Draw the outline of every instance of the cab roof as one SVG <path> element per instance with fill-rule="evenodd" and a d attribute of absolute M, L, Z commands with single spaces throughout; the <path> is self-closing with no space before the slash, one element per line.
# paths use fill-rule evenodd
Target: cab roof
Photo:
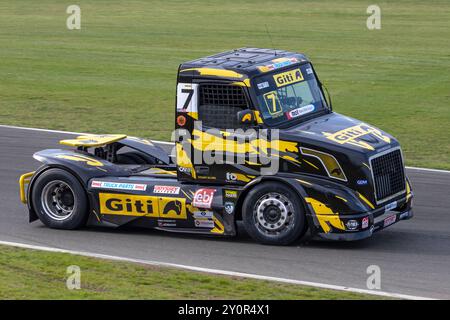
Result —
<path fill-rule="evenodd" d="M 243 79 L 248 78 L 283 67 L 293 64 L 308 61 L 307 57 L 303 54 L 281 50 L 257 48 L 241 48 L 186 62 L 180 65 L 179 77 L 190 76 L 209 76 L 235 80 L 241 78 Z"/>

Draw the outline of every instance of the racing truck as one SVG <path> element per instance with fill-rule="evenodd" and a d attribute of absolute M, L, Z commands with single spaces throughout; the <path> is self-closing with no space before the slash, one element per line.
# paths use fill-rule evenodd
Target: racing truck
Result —
<path fill-rule="evenodd" d="M 311 61 L 303 54 L 281 50 L 254 48 L 241 48 L 183 63 L 179 66 L 177 78 L 175 112 L 175 133 L 172 145 L 121 134 L 84 135 L 60 141 L 64 147 L 36 152 L 33 157 L 43 164 L 35 171 L 24 174 L 19 179 L 21 201 L 27 204 L 30 222 L 39 220 L 48 227 L 71 230 L 88 225 L 112 227 L 129 226 L 217 236 L 235 236 L 241 224 L 252 238 L 263 244 L 286 245 L 303 239 L 354 240 L 364 239 L 389 226 L 413 216 L 412 205 L 413 192 L 406 176 L 402 151 L 398 141 L 387 133 L 369 124 L 333 111 L 330 96 L 318 77 Z"/>

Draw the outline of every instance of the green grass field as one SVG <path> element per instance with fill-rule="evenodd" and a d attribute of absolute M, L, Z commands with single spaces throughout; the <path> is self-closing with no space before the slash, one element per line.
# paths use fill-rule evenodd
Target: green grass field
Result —
<path fill-rule="evenodd" d="M 137 264 L 96 259 L 67 254 L 53 253 L 0 246 L 0 299 L 240 299 L 376 299 L 381 297 L 375 296 L 320 289 L 309 287 L 233 277 L 211 275 L 168 268 L 155 267 Z M 69 275 L 66 268 L 73 265 L 79 266 L 81 273 L 81 288 L 77 290 L 68 290 L 66 284 Z"/>
<path fill-rule="evenodd" d="M 368 31 L 366 25 L 368 3 L 357 1 L 263 1 L 259 0 L 235 1 L 149 1 L 83 0 L 75 1 L 82 9 L 82 30 L 69 31 L 66 27 L 66 7 L 73 2 L 17 0 L 0 2 L 0 123 L 95 133 L 125 133 L 157 139 L 169 139 L 173 124 L 176 73 L 178 65 L 183 61 L 243 46 L 273 47 L 304 52 L 313 60 L 321 78 L 331 91 L 336 111 L 364 120 L 393 134 L 402 142 L 408 165 L 450 169 L 450 1 L 378 1 L 382 11 L 382 30 Z M 266 24 L 271 34 L 272 42 L 266 32 Z"/>

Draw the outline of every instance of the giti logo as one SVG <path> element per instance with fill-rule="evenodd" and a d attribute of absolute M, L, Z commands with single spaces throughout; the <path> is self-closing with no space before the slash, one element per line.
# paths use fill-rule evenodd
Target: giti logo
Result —
<path fill-rule="evenodd" d="M 131 216 L 142 216 L 158 218 L 186 219 L 187 217 L 186 213 L 185 198 L 173 198 L 135 195 L 117 194 L 99 193 L 100 211 L 101 214 L 105 214 Z"/>
<path fill-rule="evenodd" d="M 339 144 L 349 144 L 370 150 L 375 150 L 373 146 L 366 142 L 358 138 L 369 134 L 387 143 L 390 143 L 390 138 L 382 133 L 381 131 L 375 128 L 363 123 L 344 129 L 334 133 L 323 132 L 324 135 L 329 139 Z"/>
<path fill-rule="evenodd" d="M 279 87 L 285 86 L 287 85 L 298 82 L 303 81 L 304 79 L 300 69 L 295 69 L 293 70 L 273 75 L 273 77 L 278 88 Z"/>
<path fill-rule="evenodd" d="M 99 193 L 100 207 L 100 212 L 103 214 L 114 214 L 119 215 L 140 216 L 144 216 L 159 217 L 158 210 L 158 198 L 149 196 L 126 195 L 122 194 L 115 194 Z"/>
<path fill-rule="evenodd" d="M 178 216 L 181 215 L 182 209 L 182 203 L 178 200 L 174 200 L 166 203 L 166 204 L 164 207 L 162 214 L 165 215 L 174 214 Z"/>

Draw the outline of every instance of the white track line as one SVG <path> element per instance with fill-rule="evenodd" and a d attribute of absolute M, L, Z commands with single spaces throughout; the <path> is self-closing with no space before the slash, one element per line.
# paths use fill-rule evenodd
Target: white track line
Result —
<path fill-rule="evenodd" d="M 422 168 L 418 167 L 412 167 L 406 166 L 407 169 L 412 170 L 428 172 L 443 173 L 449 174 L 450 172 L 450 171 L 446 170 L 438 169 Z"/>
<path fill-rule="evenodd" d="M 5 128 L 16 129 L 33 131 L 37 131 L 53 133 L 65 134 L 82 135 L 90 135 L 90 133 L 75 132 L 47 129 L 35 128 L 27 127 L 23 127 L 7 125 L 0 125 L 0 127 Z M 156 140 L 151 140 L 159 144 L 173 144 L 173 142 L 162 141 Z"/>
<path fill-rule="evenodd" d="M 77 132 L 65 131 L 58 130 L 44 129 L 39 128 L 23 127 L 7 125 L 0 125 L 0 127 L 14 129 L 26 130 L 33 131 L 37 131 L 55 133 L 66 134 L 85 135 L 86 133 Z"/>
<path fill-rule="evenodd" d="M 75 132 L 65 131 L 46 129 L 37 128 L 25 127 L 6 125 L 0 125 L 0 127 L 6 128 L 17 129 L 25 130 L 38 131 L 54 133 L 68 134 L 83 135 L 87 135 L 90 133 L 85 133 Z M 415 167 L 410 167 L 408 166 L 405 168 L 413 170 L 424 171 L 442 173 L 450 173 L 448 170 L 434 169 Z M 156 140 L 151 140 L 154 142 L 160 144 L 173 144 L 173 142 L 162 141 Z"/>
<path fill-rule="evenodd" d="M 129 258 L 81 251 L 77 251 L 44 246 L 40 246 L 22 243 L 4 241 L 0 241 L 0 245 L 50 252 L 71 254 L 101 259 L 126 262 L 136 263 L 155 266 L 176 268 L 181 269 L 212 274 L 239 277 L 253 279 L 279 282 L 283 283 L 315 287 L 325 289 L 373 295 L 392 298 L 414 300 L 433 300 L 432 298 L 416 296 L 394 293 L 356 288 L 334 285 L 313 282 L 289 279 L 237 272 L 222 270 L 177 264 L 155 261 Z"/>

